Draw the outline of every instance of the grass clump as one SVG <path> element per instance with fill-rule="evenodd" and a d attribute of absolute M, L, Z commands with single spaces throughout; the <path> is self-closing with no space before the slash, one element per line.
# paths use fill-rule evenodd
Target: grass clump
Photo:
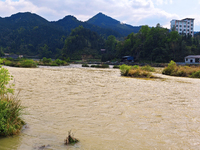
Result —
<path fill-rule="evenodd" d="M 155 68 L 151 67 L 150 65 L 146 65 L 146 66 L 141 67 L 141 70 L 152 72 L 155 72 Z"/>
<path fill-rule="evenodd" d="M 14 99 L 13 93 L 14 95 L 14 89 L 11 88 L 15 85 L 14 84 L 10 84 L 9 86 L 9 81 L 12 80 L 13 77 L 9 74 L 8 70 L 4 68 L 1 68 L 0 71 L 0 136 L 7 136 L 14 135 L 19 133 L 22 127 L 25 123 L 21 118 L 21 116 L 23 108 L 21 105 L 20 101 L 15 98 Z"/>
<path fill-rule="evenodd" d="M 71 131 L 69 131 L 68 134 L 67 138 L 65 140 L 65 144 L 67 145 L 71 144 L 75 144 L 75 143 L 79 142 L 79 140 L 75 138 L 71 135 Z"/>
<path fill-rule="evenodd" d="M 87 64 L 82 64 L 82 67 L 89 67 L 89 65 Z"/>
<path fill-rule="evenodd" d="M 173 76 L 187 77 L 196 78 L 200 78 L 200 67 L 198 66 L 177 66 L 175 62 L 174 61 L 170 61 L 170 62 L 167 67 L 166 66 L 162 72 L 162 74 Z"/>
<path fill-rule="evenodd" d="M 118 65 L 114 65 L 113 68 L 118 69 L 121 67 Z"/>
<path fill-rule="evenodd" d="M 109 65 L 105 64 L 101 64 L 99 65 L 91 65 L 91 67 L 98 68 L 109 68 Z"/>
<path fill-rule="evenodd" d="M 38 62 L 38 65 L 47 66 L 65 66 L 69 65 L 69 63 L 63 60 L 57 59 L 53 61 L 51 58 L 42 57 L 44 58 L 42 59 Z"/>
<path fill-rule="evenodd" d="M 140 68 L 138 65 L 133 66 L 129 66 L 124 64 L 120 66 L 121 75 L 124 76 L 134 77 L 143 78 L 152 78 L 153 76 L 151 72 L 150 74 L 150 71 L 143 70 L 141 66 Z"/>

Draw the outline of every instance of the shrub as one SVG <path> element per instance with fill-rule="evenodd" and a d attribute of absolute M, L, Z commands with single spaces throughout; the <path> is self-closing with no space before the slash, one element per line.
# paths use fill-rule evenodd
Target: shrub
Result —
<path fill-rule="evenodd" d="M 140 77 L 141 78 L 146 77 L 144 78 L 149 78 L 153 77 L 151 73 L 140 69 L 130 69 L 127 76 L 136 77 Z"/>
<path fill-rule="evenodd" d="M 127 76 L 129 71 L 131 68 L 132 67 L 124 64 L 120 66 L 121 75 L 126 76 Z"/>
<path fill-rule="evenodd" d="M 58 64 L 54 61 L 49 65 L 52 66 L 58 66 Z"/>
<path fill-rule="evenodd" d="M 64 63 L 65 62 L 59 59 L 56 59 L 55 61 L 57 65 L 63 65 Z"/>
<path fill-rule="evenodd" d="M 148 65 L 141 67 L 141 70 L 143 70 L 151 72 L 155 72 L 155 68 L 152 67 Z"/>
<path fill-rule="evenodd" d="M 107 64 L 103 64 L 98 66 L 100 67 L 98 68 L 109 68 L 109 65 Z"/>
<path fill-rule="evenodd" d="M 7 66 L 13 66 L 13 65 L 12 61 L 8 60 L 5 60 L 4 64 Z"/>
<path fill-rule="evenodd" d="M 100 68 L 109 68 L 109 65 L 105 64 L 100 64 L 102 65 L 91 65 L 91 67 Z"/>
<path fill-rule="evenodd" d="M 143 77 L 148 78 L 154 77 L 153 76 L 150 72 L 149 70 L 153 70 L 149 67 L 144 66 L 144 68 L 149 68 L 145 70 L 144 70 L 137 65 L 133 66 L 129 66 L 124 64 L 120 66 L 121 75 L 125 76 L 136 77 L 145 78 Z"/>
<path fill-rule="evenodd" d="M 198 66 L 190 66 L 192 67 L 186 66 L 177 66 L 175 62 L 171 61 L 168 65 L 163 71 L 162 74 L 174 76 L 189 77 L 196 78 L 200 78 L 200 67 Z"/>
<path fill-rule="evenodd" d="M 7 69 L 3 68 L 1 68 L 0 71 L 0 136 L 7 136 L 14 135 L 20 132 L 20 131 L 22 127 L 25 123 L 21 118 L 20 116 L 21 116 L 23 108 L 20 103 L 21 102 L 8 94 L 14 94 L 14 89 L 10 88 L 15 85 L 11 84 L 10 86 L 8 85 L 10 80 L 12 80 L 12 76 L 9 73 Z"/>
<path fill-rule="evenodd" d="M 167 67 L 166 66 L 162 73 L 163 74 L 168 75 L 172 75 L 176 72 L 177 66 L 175 62 L 171 60 Z"/>
<path fill-rule="evenodd" d="M 21 115 L 22 109 L 23 109 L 21 105 L 19 100 L 15 100 L 14 98 L 9 99 L 8 97 L 6 98 L 1 98 L 0 103 L 0 108 L 1 112 L 0 113 L 0 136 L 7 136 L 14 135 L 19 133 L 22 127 L 25 123 L 20 117 Z"/>
<path fill-rule="evenodd" d="M 115 68 L 119 69 L 121 67 L 118 65 L 114 65 L 113 68 Z"/>
<path fill-rule="evenodd" d="M 196 72 L 193 72 L 191 76 L 189 77 L 194 78 L 200 78 L 200 70 Z"/>
<path fill-rule="evenodd" d="M 89 65 L 87 64 L 82 64 L 82 67 L 89 67 Z"/>
<path fill-rule="evenodd" d="M 36 61 L 35 63 L 34 60 L 30 59 L 28 59 L 26 60 L 20 61 L 19 67 L 33 68 L 37 67 Z"/>

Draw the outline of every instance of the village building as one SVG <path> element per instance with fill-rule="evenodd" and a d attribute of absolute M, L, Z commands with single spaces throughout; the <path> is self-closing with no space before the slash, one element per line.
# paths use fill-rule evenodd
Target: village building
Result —
<path fill-rule="evenodd" d="M 192 35 L 193 38 L 194 36 L 194 19 L 192 18 L 184 18 L 186 19 L 178 20 L 173 20 L 169 23 L 171 23 L 171 30 L 173 30 L 173 29 L 179 33 L 181 35 Z"/>
<path fill-rule="evenodd" d="M 186 56 L 185 59 L 185 63 L 200 63 L 200 55 L 188 55 L 190 56 Z"/>

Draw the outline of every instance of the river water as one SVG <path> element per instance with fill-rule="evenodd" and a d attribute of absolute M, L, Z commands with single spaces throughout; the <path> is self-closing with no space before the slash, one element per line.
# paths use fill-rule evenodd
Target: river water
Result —
<path fill-rule="evenodd" d="M 33 69 L 15 68 L 8 67 L 9 72 L 14 76 L 16 92 L 20 90 L 19 99 L 26 108 L 23 117 L 26 121 L 27 125 L 20 135 L 12 137 L 0 139 L 0 150 L 30 150 L 38 149 L 43 145 L 49 145 L 44 149 L 57 150 L 75 149 L 86 150 L 137 149 L 200 149 L 200 80 L 196 79 L 172 77 L 156 74 L 164 79 L 147 80 L 141 79 L 121 77 L 120 70 L 108 69 L 81 68 L 76 65 L 71 67 L 45 67 Z M 80 142 L 72 146 L 68 146 L 64 145 L 64 140 L 67 136 L 70 130 Z"/>

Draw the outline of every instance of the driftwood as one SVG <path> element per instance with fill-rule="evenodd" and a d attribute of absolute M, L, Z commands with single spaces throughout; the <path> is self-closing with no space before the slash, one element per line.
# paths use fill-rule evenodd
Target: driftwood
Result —
<path fill-rule="evenodd" d="M 65 143 L 67 145 L 72 144 L 76 144 L 74 143 L 80 142 L 78 140 L 71 135 L 71 129 L 68 133 L 68 137 L 66 138 Z"/>

